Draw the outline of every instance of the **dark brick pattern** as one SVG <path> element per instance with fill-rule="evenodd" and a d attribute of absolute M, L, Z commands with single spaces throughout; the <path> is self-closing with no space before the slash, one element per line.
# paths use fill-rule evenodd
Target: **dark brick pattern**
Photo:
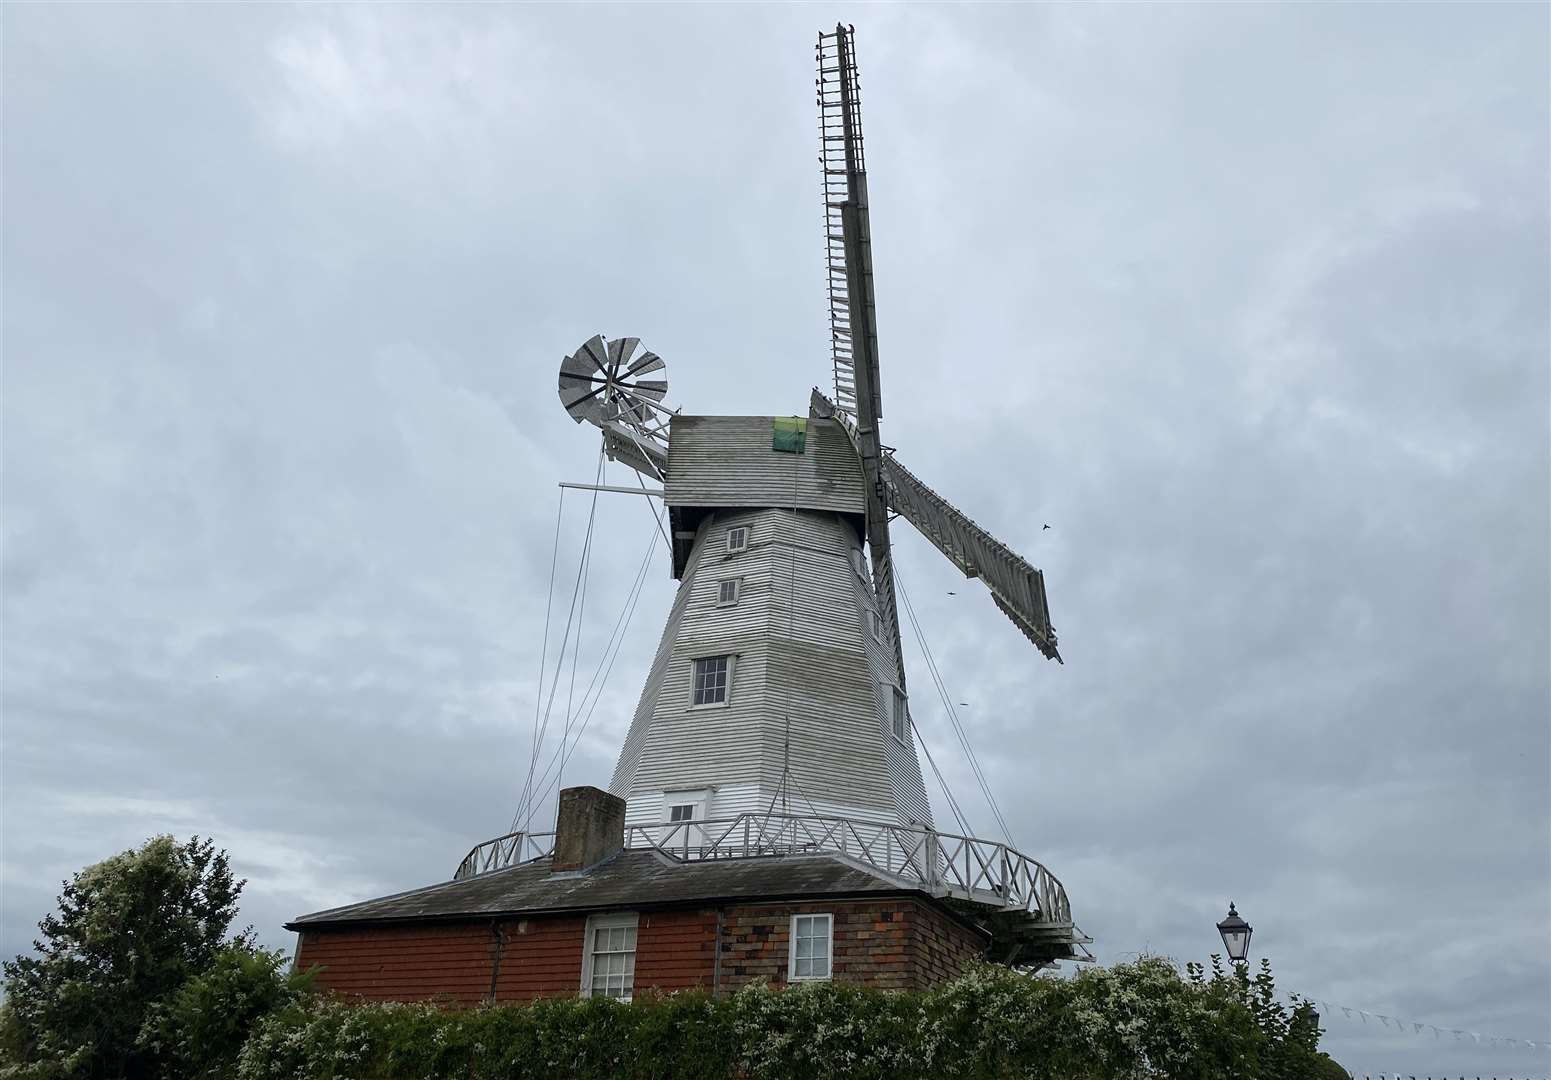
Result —
<path fill-rule="evenodd" d="M 837 982 L 887 989 L 919 989 L 957 976 L 987 945 L 985 937 L 924 900 L 900 898 L 731 905 L 721 910 L 720 966 L 717 962 L 717 909 L 703 908 L 642 912 L 638 928 L 635 988 L 669 991 L 698 987 L 730 992 L 761 978 L 774 986 L 787 985 L 791 915 L 829 912 L 833 917 L 832 977 Z M 369 1000 L 441 1000 L 472 1005 L 494 993 L 497 1000 L 516 1001 L 579 993 L 586 917 L 554 916 L 477 922 L 414 924 L 305 931 L 299 945 L 298 966 L 322 965 L 321 986 Z"/>

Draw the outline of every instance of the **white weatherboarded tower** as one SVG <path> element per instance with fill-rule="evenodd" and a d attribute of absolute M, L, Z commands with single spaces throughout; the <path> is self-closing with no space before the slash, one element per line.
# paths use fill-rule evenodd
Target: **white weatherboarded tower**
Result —
<path fill-rule="evenodd" d="M 800 812 L 931 829 L 933 825 L 908 710 L 889 538 L 891 516 L 907 519 L 967 576 L 981 578 L 997 605 L 1046 656 L 1059 660 L 1040 573 L 914 477 L 878 440 L 882 413 L 858 79 L 850 32 L 841 27 L 820 37 L 817 55 L 834 397 L 813 392 L 807 417 L 684 415 L 664 408 L 663 362 L 632 338 L 591 338 L 561 365 L 558 394 L 570 415 L 601 427 L 608 455 L 658 482 L 671 520 L 674 576 L 682 582 L 609 787 L 627 801 L 627 826 Z"/>
<path fill-rule="evenodd" d="M 628 801 L 627 822 L 642 823 L 791 809 L 927 826 L 931 818 L 908 716 L 889 617 L 880 608 L 862 549 L 866 504 L 860 460 L 837 419 L 779 420 L 772 417 L 678 416 L 672 420 L 664 487 L 672 525 L 674 573 L 682 582 L 609 789 Z"/>

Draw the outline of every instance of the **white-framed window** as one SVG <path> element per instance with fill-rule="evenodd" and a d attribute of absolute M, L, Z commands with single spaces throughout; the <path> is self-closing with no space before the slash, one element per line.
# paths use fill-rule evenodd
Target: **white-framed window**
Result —
<path fill-rule="evenodd" d="M 724 607 L 735 606 L 739 601 L 741 593 L 741 579 L 737 578 L 731 578 L 718 581 L 718 607 Z"/>
<path fill-rule="evenodd" d="M 826 914 L 796 914 L 791 917 L 788 981 L 806 981 L 829 980 L 831 975 L 833 916 Z"/>
<path fill-rule="evenodd" d="M 868 622 L 871 635 L 876 642 L 886 644 L 881 617 L 877 611 L 868 608 Z"/>
<path fill-rule="evenodd" d="M 720 655 L 693 659 L 693 666 L 691 707 L 724 706 L 728 703 L 735 659 L 732 655 Z"/>
<path fill-rule="evenodd" d="M 726 535 L 726 549 L 728 553 L 735 553 L 744 551 L 748 548 L 749 538 L 749 528 L 745 526 L 733 526 L 728 529 Z"/>
<path fill-rule="evenodd" d="M 865 556 L 860 548 L 852 548 L 850 558 L 853 571 L 864 583 L 868 581 L 868 577 L 866 567 Z"/>
<path fill-rule="evenodd" d="M 892 719 L 891 726 L 894 737 L 902 742 L 907 742 L 909 735 L 909 721 L 906 695 L 897 688 L 892 688 Z"/>
<path fill-rule="evenodd" d="M 584 943 L 581 996 L 606 997 L 628 1002 L 632 997 L 638 922 L 638 915 L 632 912 L 590 916 L 587 922 Z"/>
<path fill-rule="evenodd" d="M 710 788 L 670 789 L 663 792 L 663 820 L 669 823 L 704 820 L 708 815 L 708 807 L 712 792 Z"/>

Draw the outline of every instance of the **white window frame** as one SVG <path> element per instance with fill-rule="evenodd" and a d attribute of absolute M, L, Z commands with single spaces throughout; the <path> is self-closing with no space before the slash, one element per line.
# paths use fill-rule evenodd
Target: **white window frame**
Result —
<path fill-rule="evenodd" d="M 680 821 L 702 821 L 707 818 L 711 795 L 711 790 L 707 788 L 695 789 L 669 789 L 663 791 L 663 822 L 669 824 L 678 824 L 672 820 L 672 812 L 675 808 L 684 807 L 690 808 L 691 813 L 688 819 L 681 818 Z"/>
<path fill-rule="evenodd" d="M 635 912 L 618 912 L 590 916 L 587 920 L 584 934 L 580 997 L 593 997 L 594 934 L 597 929 L 626 928 L 634 932 L 634 941 L 628 954 L 625 976 L 626 982 L 623 995 L 612 999 L 628 1003 L 632 998 L 635 960 L 638 949 L 639 915 Z M 611 951 L 608 955 L 619 955 Z"/>
<path fill-rule="evenodd" d="M 717 606 L 723 608 L 736 606 L 741 598 L 741 590 L 742 578 L 722 578 L 717 581 L 718 589 Z M 732 586 L 730 599 L 725 597 L 725 590 L 728 585 Z"/>
<path fill-rule="evenodd" d="M 873 640 L 881 644 L 887 644 L 883 629 L 881 615 L 877 610 L 868 608 L 867 613 L 870 632 Z"/>
<path fill-rule="evenodd" d="M 866 559 L 861 547 L 851 549 L 850 561 L 853 571 L 864 584 L 869 582 L 866 568 Z"/>
<path fill-rule="evenodd" d="M 733 691 L 738 655 L 734 653 L 721 653 L 691 658 L 691 675 L 689 689 L 688 707 L 693 710 L 725 708 L 729 706 Z M 720 658 L 726 658 L 727 664 L 725 690 L 723 699 L 719 701 L 697 703 L 695 699 L 696 689 L 696 673 L 697 665 L 704 661 L 714 660 Z"/>
<path fill-rule="evenodd" d="M 789 928 L 789 951 L 787 975 L 787 982 L 807 982 L 830 981 L 833 976 L 834 957 L 833 938 L 833 915 L 829 913 L 794 913 L 791 917 Z M 815 974 L 797 975 L 798 947 L 798 932 L 799 920 L 812 920 L 823 919 L 825 926 L 825 972 L 821 975 Z"/>
<path fill-rule="evenodd" d="M 908 697 L 897 686 L 890 686 L 892 696 L 891 700 L 890 729 L 892 736 L 902 744 L 907 744 L 909 740 L 910 726 L 908 711 Z M 901 731 L 901 721 L 903 726 L 903 731 Z"/>
<path fill-rule="evenodd" d="M 726 550 L 728 554 L 740 553 L 748 549 L 751 532 L 751 527 L 747 525 L 735 525 L 728 527 L 726 535 Z M 741 535 L 741 543 L 736 542 Z"/>

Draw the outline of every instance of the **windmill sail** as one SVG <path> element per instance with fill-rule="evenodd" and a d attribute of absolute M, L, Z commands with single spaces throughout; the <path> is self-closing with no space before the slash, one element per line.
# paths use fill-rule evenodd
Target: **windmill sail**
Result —
<path fill-rule="evenodd" d="M 865 487 L 865 536 L 871 559 L 873 584 L 880 612 L 894 648 L 900 684 L 904 688 L 904 667 L 890 546 L 888 509 L 885 503 L 878 426 L 882 415 L 864 146 L 862 137 L 860 96 L 852 29 L 838 24 L 832 34 L 820 34 L 816 50 L 818 97 L 826 223 L 826 256 L 829 287 L 833 366 L 841 421 L 853 425 L 848 428 L 860 457 Z"/>
<path fill-rule="evenodd" d="M 968 577 L 979 577 L 990 590 L 997 605 L 1046 657 L 1060 661 L 1055 632 L 1050 624 L 1042 571 L 1035 568 L 930 489 L 892 456 L 883 460 L 883 475 L 890 509 L 904 517 Z"/>
<path fill-rule="evenodd" d="M 816 51 L 825 219 L 826 263 L 832 339 L 832 359 L 836 405 L 853 418 L 882 416 L 877 360 L 877 341 L 864 144 L 862 137 L 860 95 L 852 31 L 838 24 L 834 33 L 820 35 Z"/>
<path fill-rule="evenodd" d="M 888 509 L 905 518 L 968 577 L 979 577 L 992 593 L 994 602 L 1047 658 L 1060 661 L 1055 630 L 1050 624 L 1043 574 L 914 476 L 892 455 L 881 462 L 880 477 Z M 810 411 L 814 417 L 837 419 L 855 445 L 859 437 L 855 428 L 828 398 L 815 389 L 811 394 Z"/>

